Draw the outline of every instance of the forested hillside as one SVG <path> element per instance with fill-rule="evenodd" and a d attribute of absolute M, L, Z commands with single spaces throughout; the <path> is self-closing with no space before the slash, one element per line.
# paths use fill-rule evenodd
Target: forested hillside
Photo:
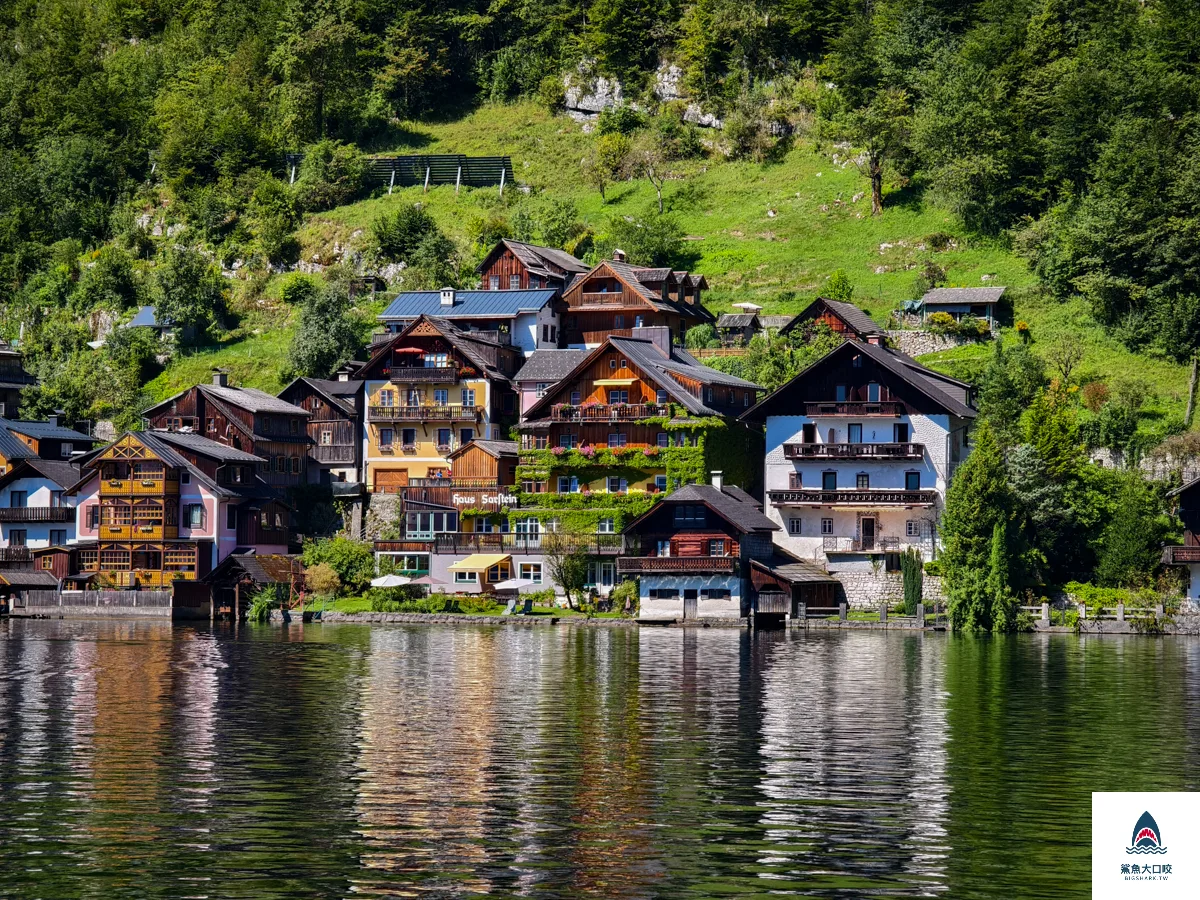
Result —
<path fill-rule="evenodd" d="M 1200 8 L 1186 0 L 928 0 L 647 3 L 631 0 L 567 3 L 269 2 L 11 0 L 0 7 L 0 335 L 17 339 L 45 383 L 29 407 L 133 421 L 147 390 L 158 395 L 217 361 L 236 364 L 233 375 L 269 386 L 292 372 L 324 370 L 359 347 L 375 311 L 348 298 L 348 274 L 403 263 L 404 286 L 469 282 L 481 246 L 509 233 L 597 255 L 618 242 L 645 260 L 686 264 L 711 277 L 717 307 L 747 295 L 786 310 L 813 296 L 839 268 L 877 317 L 930 283 L 978 284 L 985 274 L 1010 285 L 1036 341 L 1064 329 L 1080 329 L 1097 373 L 1141 368 L 1172 411 L 1186 385 L 1182 363 L 1200 346 L 1200 152 L 1197 129 Z M 364 152 L 510 153 L 522 188 L 505 194 L 408 190 L 387 198 L 362 178 Z M 100 352 L 86 344 L 144 302 L 195 331 L 197 348 L 177 351 L 161 376 L 161 349 L 137 329 L 112 330 Z M 562 114 L 564 77 L 618 79 L 630 105 L 584 127 Z M 664 64 L 678 66 L 683 100 L 664 102 L 652 90 Z M 307 153 L 294 185 L 283 162 L 290 150 Z M 987 355 L 982 348 L 955 355 L 978 369 Z M 721 119 L 723 129 L 698 128 L 697 113 Z M 283 275 L 300 265 L 324 276 Z"/>

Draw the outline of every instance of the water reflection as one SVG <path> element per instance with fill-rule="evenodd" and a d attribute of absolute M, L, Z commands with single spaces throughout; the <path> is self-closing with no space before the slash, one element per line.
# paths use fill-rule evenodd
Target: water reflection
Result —
<path fill-rule="evenodd" d="M 1200 693 L 1200 641 L 1044 636 L 973 640 L 919 634 L 742 632 L 713 629 L 299 627 L 211 631 L 162 625 L 10 621 L 0 625 L 0 896 L 61 897 L 530 897 L 911 896 L 1086 896 L 1091 789 L 1197 789 Z M 1034 834 L 1039 842 L 1014 848 L 1014 836 Z"/>

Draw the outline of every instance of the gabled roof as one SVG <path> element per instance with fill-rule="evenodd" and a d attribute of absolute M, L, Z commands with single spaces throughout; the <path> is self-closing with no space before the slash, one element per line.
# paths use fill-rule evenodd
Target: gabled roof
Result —
<path fill-rule="evenodd" d="M 865 354 L 881 367 L 921 393 L 950 414 L 964 418 L 974 418 L 977 411 L 968 404 L 970 386 L 930 370 L 904 355 L 875 344 L 848 340 L 814 362 L 747 411 L 740 417 L 742 421 L 757 421 L 772 414 L 769 410 L 781 398 L 785 397 L 813 372 L 839 354 Z"/>
<path fill-rule="evenodd" d="M 236 406 L 254 413 L 275 413 L 309 417 L 309 412 L 258 389 L 204 384 L 198 386 L 201 391 Z"/>
<path fill-rule="evenodd" d="M 721 315 L 716 323 L 718 328 L 743 328 L 752 326 L 756 324 L 757 315 L 753 313 L 732 314 L 727 313 Z"/>
<path fill-rule="evenodd" d="M 80 480 L 80 464 L 61 460 L 48 460 L 34 457 L 20 460 L 16 465 L 10 466 L 4 474 L 0 476 L 0 488 L 22 478 L 32 478 L 41 477 L 65 489 L 72 487 Z"/>
<path fill-rule="evenodd" d="M 570 373 L 578 363 L 588 355 L 589 351 L 585 350 L 552 349 L 548 350 L 536 350 L 527 358 L 523 366 L 513 378 L 514 382 L 557 382 Z"/>
<path fill-rule="evenodd" d="M 96 443 L 95 438 L 64 426 L 54 424 L 44 421 L 28 421 L 0 419 L 0 428 L 18 434 L 38 440 L 47 439 L 72 441 L 82 443 Z"/>
<path fill-rule="evenodd" d="M 982 304 L 992 304 L 997 303 L 1006 290 L 1006 287 L 961 287 L 957 288 L 936 288 L 929 291 L 922 297 L 922 301 L 926 306 L 941 305 Z"/>
<path fill-rule="evenodd" d="M 797 558 L 782 552 L 780 548 L 775 547 L 773 556 L 765 560 L 751 559 L 752 567 L 771 574 L 791 584 L 808 583 L 838 583 L 837 579 L 830 575 L 819 565 L 814 562 Z"/>
<path fill-rule="evenodd" d="M 636 367 L 658 388 L 666 390 L 673 400 L 692 414 L 718 416 L 723 414 L 704 405 L 700 398 L 694 396 L 672 377 L 671 372 L 696 381 L 704 385 L 716 385 L 760 389 L 758 385 L 702 365 L 682 349 L 673 347 L 669 354 L 656 343 L 641 339 L 610 336 L 593 351 L 586 351 L 579 361 L 558 383 L 569 381 L 611 348 L 619 352 Z M 550 391 L 531 406 L 525 413 L 526 419 L 533 419 L 550 405 L 556 392 Z"/>
<path fill-rule="evenodd" d="M 4 427 L 0 427 L 0 456 L 11 462 L 17 460 L 37 457 L 37 453 L 23 441 L 16 437 Z"/>
<path fill-rule="evenodd" d="M 122 326 L 123 328 L 140 327 L 147 327 L 159 329 L 172 327 L 167 323 L 160 323 L 157 318 L 156 309 L 153 305 L 140 306 L 134 317 L 127 323 Z"/>
<path fill-rule="evenodd" d="M 236 462 L 252 464 L 263 463 L 269 461 L 256 455 L 207 438 L 195 433 L 163 430 L 155 429 L 149 433 L 175 447 L 182 448 L 213 459 L 225 462 Z"/>
<path fill-rule="evenodd" d="M 484 440 L 476 438 L 452 452 L 447 458 L 452 459 L 462 454 L 472 447 L 476 447 L 494 458 L 499 459 L 503 457 L 514 457 L 518 455 L 519 446 L 516 441 Z"/>
<path fill-rule="evenodd" d="M 258 554 L 251 552 L 235 552 L 226 557 L 202 580 L 207 583 L 218 582 L 224 577 L 241 573 L 257 584 L 289 584 L 303 581 L 303 568 L 299 556 L 285 554 Z"/>
<path fill-rule="evenodd" d="M 399 331 L 389 340 L 375 346 L 371 359 L 359 370 L 359 378 L 379 360 L 386 357 L 400 340 L 404 339 L 422 323 L 427 323 L 488 378 L 507 381 L 509 377 L 480 353 L 483 348 L 506 350 L 512 350 L 509 346 L 500 344 L 476 333 L 462 330 L 445 317 L 422 315 Z"/>
<path fill-rule="evenodd" d="M 362 392 L 364 382 L 357 380 L 342 381 L 334 379 L 319 379 L 307 377 L 298 377 L 280 392 L 280 397 L 285 394 L 294 386 L 301 383 L 306 385 L 323 398 L 332 406 L 348 416 L 353 418 L 356 414 L 356 397 Z"/>
<path fill-rule="evenodd" d="M 838 318 L 857 335 L 863 337 L 881 335 L 885 332 L 864 312 L 854 304 L 823 297 L 818 297 L 794 318 L 791 324 L 783 330 L 788 330 L 805 321 L 819 317 L 822 306 Z"/>
<path fill-rule="evenodd" d="M 669 268 L 661 268 L 635 267 L 634 270 L 639 280 L 644 284 L 655 283 L 659 283 L 670 280 L 674 275 L 673 271 Z"/>
<path fill-rule="evenodd" d="M 756 501 L 737 486 L 724 486 L 721 491 L 711 484 L 694 484 L 681 487 L 668 495 L 651 509 L 628 524 L 624 530 L 628 533 L 647 517 L 653 514 L 660 505 L 680 503 L 702 504 L 720 516 L 742 533 L 778 531 L 780 526 L 764 515 Z"/>
<path fill-rule="evenodd" d="M 422 315 L 443 318 L 510 318 L 522 313 L 537 313 L 558 295 L 557 289 L 531 289 L 527 290 L 472 290 L 456 291 L 454 305 L 442 305 L 440 291 L 414 291 L 400 293 L 378 317 L 381 321 L 389 321 L 414 319 Z"/>
<path fill-rule="evenodd" d="M 543 274 L 561 278 L 561 275 L 546 268 L 547 263 L 569 274 L 586 272 L 589 266 L 566 251 L 508 239 L 501 239 L 475 271 L 482 272 L 501 248 L 507 248 L 529 269 Z"/>

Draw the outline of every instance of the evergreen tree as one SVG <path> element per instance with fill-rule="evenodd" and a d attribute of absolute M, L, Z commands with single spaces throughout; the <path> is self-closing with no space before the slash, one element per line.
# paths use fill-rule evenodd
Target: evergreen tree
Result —
<path fill-rule="evenodd" d="M 1106 586 L 1132 587 L 1144 582 L 1158 563 L 1158 548 L 1163 535 L 1163 528 L 1157 520 L 1158 511 L 1147 487 L 1138 473 L 1122 473 L 1111 518 L 1100 536 L 1098 550 L 1097 581 Z"/>
<path fill-rule="evenodd" d="M 989 556 L 986 592 L 991 605 L 988 615 L 992 631 L 1003 632 L 1012 630 L 1015 625 L 1017 609 L 1017 604 L 1009 583 L 1010 552 L 1007 540 L 1007 530 L 1005 521 L 999 521 L 994 524 Z"/>
<path fill-rule="evenodd" d="M 1023 407 L 1010 373 L 1001 339 L 993 342 L 993 354 L 982 376 L 979 394 L 979 406 L 980 416 L 987 424 L 1001 446 L 1008 447 L 1018 442 L 1020 435 L 1020 423 Z"/>

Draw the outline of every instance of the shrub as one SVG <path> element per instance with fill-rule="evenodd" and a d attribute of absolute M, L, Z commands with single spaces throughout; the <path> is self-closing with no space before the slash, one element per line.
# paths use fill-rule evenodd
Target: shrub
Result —
<path fill-rule="evenodd" d="M 681 251 L 683 240 L 683 230 L 670 215 L 651 215 L 643 218 L 625 217 L 614 217 L 609 223 L 607 241 L 609 248 L 619 248 L 625 251 L 629 264 L 645 266 L 663 266 L 671 264 Z"/>
<path fill-rule="evenodd" d="M 436 224 L 430 215 L 418 204 L 404 204 L 391 213 L 383 213 L 374 220 L 371 227 L 375 243 L 381 255 L 390 260 L 396 261 L 407 260 L 428 236 L 440 233 Z"/>
<path fill-rule="evenodd" d="M 911 616 L 916 614 L 917 606 L 922 602 L 923 586 L 923 579 L 922 562 L 920 552 L 915 548 L 909 546 L 900 557 L 903 585 L 905 614 Z"/>
<path fill-rule="evenodd" d="M 318 563 L 305 569 L 305 582 L 309 590 L 317 594 L 331 596 L 336 595 L 341 587 L 341 580 L 335 570 L 328 563 Z"/>
<path fill-rule="evenodd" d="M 537 84 L 536 97 L 539 104 L 552 113 L 561 111 L 565 106 L 565 91 L 561 76 L 555 75 L 547 75 Z"/>
<path fill-rule="evenodd" d="M 628 604 L 628 615 L 637 616 L 640 600 L 639 583 L 637 579 L 628 579 L 615 586 L 610 595 L 610 599 L 614 610 L 624 615 Z"/>
<path fill-rule="evenodd" d="M 933 577 L 940 577 L 942 574 L 942 568 L 939 560 L 929 560 L 924 565 L 924 573 Z"/>
<path fill-rule="evenodd" d="M 1029 324 L 1025 320 L 1020 320 L 1015 323 L 1015 328 L 1022 343 L 1029 343 L 1032 337 Z"/>
<path fill-rule="evenodd" d="M 1109 401 L 1109 389 L 1103 381 L 1093 381 L 1084 385 L 1082 389 L 1082 402 L 1089 411 L 1096 413 Z"/>
<path fill-rule="evenodd" d="M 717 341 L 715 328 L 710 324 L 700 324 L 687 330 L 685 340 L 685 346 L 690 349 L 700 349 L 708 347 L 710 344 Z"/>
<path fill-rule="evenodd" d="M 304 565 L 308 567 L 323 563 L 327 563 L 339 577 L 343 589 L 358 593 L 364 591 L 375 574 L 375 562 L 370 544 L 342 537 L 306 542 L 302 557 Z"/>
<path fill-rule="evenodd" d="M 320 211 L 347 204 L 364 194 L 366 169 L 364 156 L 358 149 L 335 140 L 325 140 L 305 148 L 305 154 L 295 186 L 297 200 L 302 209 L 309 211 Z"/>
<path fill-rule="evenodd" d="M 928 315 L 925 321 L 927 329 L 933 333 L 942 335 L 954 333 L 957 328 L 957 323 L 953 316 L 945 312 L 938 311 Z"/>
<path fill-rule="evenodd" d="M 598 117 L 596 125 L 596 133 L 601 136 L 615 134 L 628 135 L 644 127 L 646 123 L 646 119 L 644 115 L 631 107 L 623 105 L 602 110 Z"/>

